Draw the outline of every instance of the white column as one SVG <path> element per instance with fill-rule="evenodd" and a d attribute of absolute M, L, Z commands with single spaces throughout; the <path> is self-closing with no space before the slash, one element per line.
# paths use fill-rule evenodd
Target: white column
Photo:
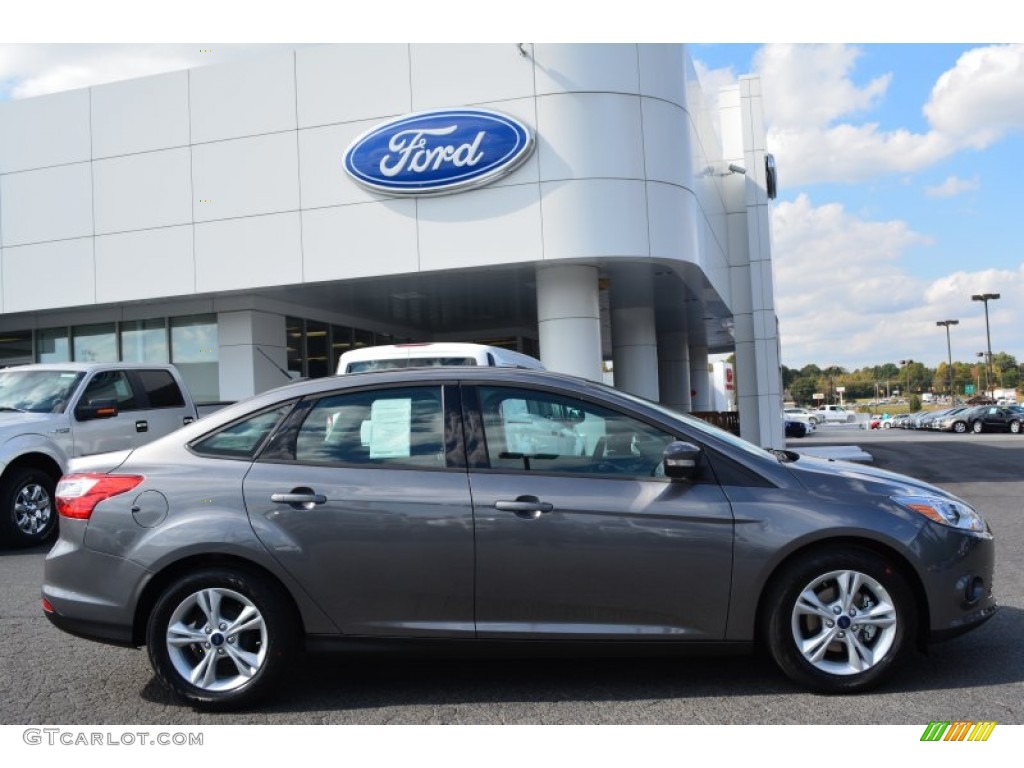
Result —
<path fill-rule="evenodd" d="M 575 375 L 595 381 L 602 380 L 601 357 L 600 317 L 598 294 L 598 271 L 596 267 L 585 265 L 544 265 L 536 269 L 538 330 L 541 360 L 549 370 Z"/>
<path fill-rule="evenodd" d="M 611 314 L 611 326 L 615 382 L 617 388 L 655 401 L 659 400 L 658 359 L 654 308 L 649 306 L 617 308 L 613 307 Z"/>
<path fill-rule="evenodd" d="M 249 310 L 218 313 L 219 369 L 220 398 L 226 401 L 236 401 L 287 383 L 290 379 L 279 369 L 287 369 L 285 318 L 281 315 Z"/>
<path fill-rule="evenodd" d="M 689 334 L 685 331 L 669 332 L 658 335 L 658 359 L 659 387 L 662 404 L 679 411 L 686 412 L 691 411 L 691 397 L 689 343 Z"/>
<path fill-rule="evenodd" d="M 701 346 L 691 346 L 689 350 L 691 401 L 692 411 L 712 411 L 711 382 L 708 367 L 708 348 Z"/>

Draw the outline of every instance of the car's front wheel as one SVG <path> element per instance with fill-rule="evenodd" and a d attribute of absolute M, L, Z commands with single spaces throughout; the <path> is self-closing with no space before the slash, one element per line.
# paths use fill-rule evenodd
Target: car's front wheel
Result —
<path fill-rule="evenodd" d="M 852 693 L 868 689 L 878 684 L 912 643 L 911 633 L 917 625 L 916 608 L 908 582 L 893 562 L 871 551 L 855 549 L 828 549 L 807 555 L 791 564 L 775 579 L 766 597 L 765 635 L 771 655 L 780 668 L 793 680 L 813 690 L 825 693 Z"/>
<path fill-rule="evenodd" d="M 0 483 L 0 541 L 7 546 L 24 547 L 39 545 L 49 541 L 57 531 L 58 517 L 54 502 L 55 480 L 47 472 L 29 467 L 10 469 Z"/>
<path fill-rule="evenodd" d="M 249 572 L 212 568 L 186 576 L 171 584 L 159 597 L 150 616 L 147 635 L 149 657 L 156 675 L 171 691 L 197 707 L 222 710 L 249 706 L 264 696 L 278 683 L 296 653 L 298 630 L 282 590 L 267 580 Z"/>

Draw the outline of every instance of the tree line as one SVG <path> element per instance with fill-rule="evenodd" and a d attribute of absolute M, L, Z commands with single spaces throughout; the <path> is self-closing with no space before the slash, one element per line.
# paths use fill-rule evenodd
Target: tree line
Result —
<path fill-rule="evenodd" d="M 813 394 L 825 394 L 825 402 L 838 402 L 837 387 L 844 387 L 843 400 L 877 399 L 888 397 L 928 394 L 948 395 L 950 387 L 949 365 L 944 361 L 933 369 L 918 361 L 908 361 L 904 364 L 886 363 L 850 371 L 839 366 L 820 367 L 811 363 L 798 369 L 781 366 L 783 387 L 798 404 L 814 405 Z M 976 394 L 994 389 L 1016 389 L 1024 377 L 1024 364 L 1019 364 L 1014 356 L 1003 352 L 992 354 L 992 374 L 990 382 L 987 367 L 982 359 L 969 363 L 953 361 L 953 389 L 956 396 L 968 396 L 971 391 Z"/>

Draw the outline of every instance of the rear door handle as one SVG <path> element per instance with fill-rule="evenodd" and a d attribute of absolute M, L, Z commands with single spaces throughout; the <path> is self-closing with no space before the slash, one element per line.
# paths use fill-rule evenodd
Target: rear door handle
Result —
<path fill-rule="evenodd" d="M 141 433 L 148 431 L 148 421 L 142 420 L 137 420 L 135 424 L 136 431 Z"/>
<path fill-rule="evenodd" d="M 324 504 L 328 501 L 326 495 L 315 493 L 312 489 L 302 488 L 297 488 L 289 493 L 275 493 L 270 496 L 272 502 L 280 504 L 287 504 L 293 508 L 311 510 L 317 505 Z"/>
<path fill-rule="evenodd" d="M 503 500 L 496 501 L 494 506 L 497 510 L 512 512 L 518 516 L 527 519 L 536 519 L 542 514 L 552 512 L 554 508 L 553 504 L 540 501 L 536 496 L 520 496 L 515 501 Z"/>

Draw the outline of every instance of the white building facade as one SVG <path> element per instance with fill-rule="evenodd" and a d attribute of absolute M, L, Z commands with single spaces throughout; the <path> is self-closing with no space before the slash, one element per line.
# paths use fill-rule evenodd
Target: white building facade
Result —
<path fill-rule="evenodd" d="M 289 375 L 326 376 L 346 349 L 373 343 L 456 340 L 503 344 L 540 357 L 549 368 L 601 380 L 603 361 L 613 361 L 616 386 L 688 412 L 712 409 L 707 355 L 735 352 L 741 434 L 758 445 L 783 445 L 778 342 L 773 295 L 769 209 L 774 183 L 764 139 L 759 79 L 746 77 L 720 95 L 719 115 L 710 114 L 684 45 L 337 45 L 282 49 L 279 54 L 0 104 L 0 364 L 78 359 L 168 360 L 180 367 L 199 400 L 235 400 L 283 383 Z M 469 110 L 507 117 L 530 132 L 530 146 L 503 172 L 447 195 L 369 188 L 345 169 L 346 152 L 361 136 L 423 112 Z M 466 166 L 486 153 L 471 135 L 436 163 Z M 441 142 L 445 127 L 405 135 L 410 141 Z"/>

